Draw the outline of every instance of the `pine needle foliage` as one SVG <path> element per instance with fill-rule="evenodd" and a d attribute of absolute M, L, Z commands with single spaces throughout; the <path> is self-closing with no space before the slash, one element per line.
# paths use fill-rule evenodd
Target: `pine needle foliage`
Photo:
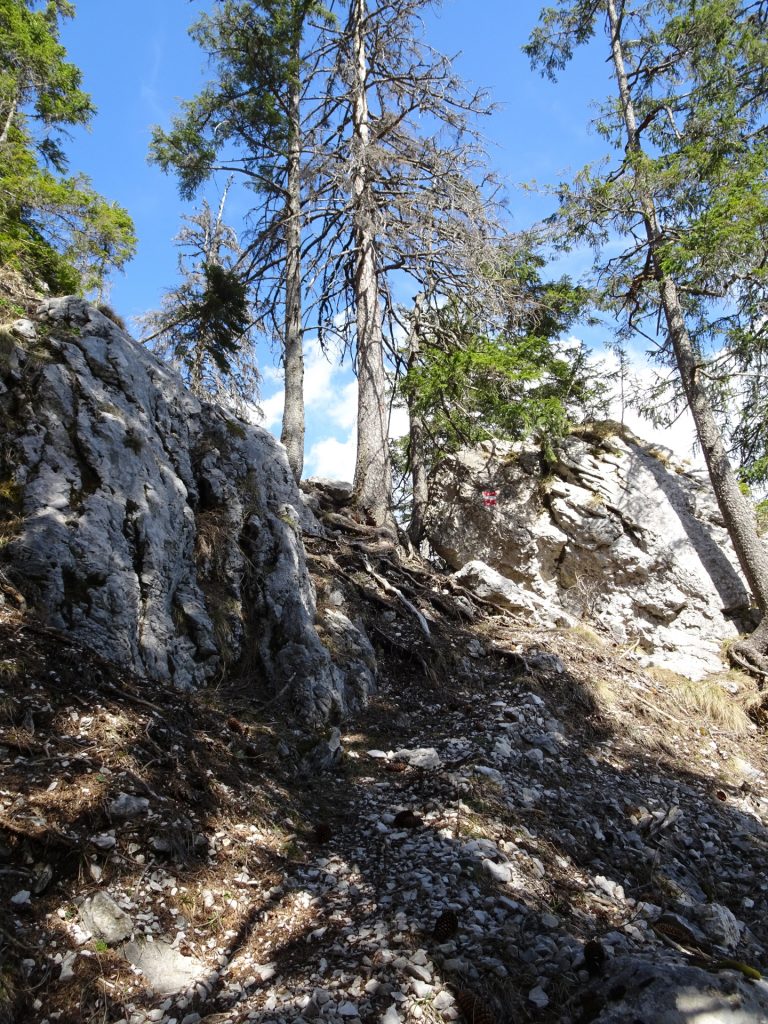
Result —
<path fill-rule="evenodd" d="M 399 387 L 412 415 L 421 421 L 428 465 L 431 470 L 442 457 L 460 448 L 493 438 L 517 441 L 534 438 L 550 453 L 554 443 L 567 432 L 570 424 L 585 418 L 598 418 L 607 411 L 609 379 L 597 373 L 584 344 L 564 340 L 570 326 L 584 315 L 591 298 L 587 290 L 564 278 L 554 282 L 542 282 L 539 276 L 543 260 L 529 253 L 507 264 L 507 290 L 515 295 L 515 302 L 501 322 L 481 324 L 470 307 L 453 298 L 428 313 L 420 324 L 417 359 L 412 361 Z M 408 464 L 408 442 L 404 442 L 406 458 Z"/>
<path fill-rule="evenodd" d="M 257 399 L 259 379 L 252 336 L 255 321 L 247 283 L 238 262 L 241 252 L 235 232 L 223 220 L 226 191 L 216 214 L 204 200 L 199 212 L 188 217 L 178 236 L 180 283 L 165 294 L 160 310 L 148 313 L 140 319 L 149 332 L 143 339 L 160 357 L 175 365 L 195 395 L 213 397 L 242 412 Z"/>
<path fill-rule="evenodd" d="M 60 19 L 74 16 L 74 6 L 66 0 L 50 0 L 42 5 L 31 0 L 0 0 L 0 263 L 27 276 L 56 293 L 100 293 L 109 271 L 122 268 L 133 254 L 136 242 L 132 222 L 125 210 L 97 195 L 85 174 L 68 175 L 63 143 L 68 128 L 88 124 L 95 111 L 90 98 L 81 88 L 81 71 L 68 60 L 58 37 Z"/>

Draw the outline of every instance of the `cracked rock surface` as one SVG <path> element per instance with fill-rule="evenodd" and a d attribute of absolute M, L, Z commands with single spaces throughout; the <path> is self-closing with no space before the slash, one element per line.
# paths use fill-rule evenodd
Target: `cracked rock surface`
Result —
<path fill-rule="evenodd" d="M 688 469 L 667 450 L 641 441 L 620 424 L 603 423 L 565 438 L 556 447 L 554 459 L 546 464 L 539 448 L 506 442 L 486 442 L 445 459 L 435 479 L 426 521 L 430 540 L 436 551 L 483 595 L 490 590 L 492 603 L 512 608 L 529 606 L 531 618 L 545 625 L 561 625 L 564 615 L 587 620 L 618 642 L 635 643 L 647 662 L 698 679 L 721 669 L 722 643 L 752 629 L 748 593 L 705 472 Z M 492 489 L 498 494 L 495 507 L 484 507 L 481 491 Z M 508 578 L 506 588 L 493 575 Z"/>
<path fill-rule="evenodd" d="M 397 1024 L 457 1022 L 492 1024 L 766 1023 L 768 783 L 764 717 L 744 715 L 749 681 L 732 674 L 737 700 L 721 686 L 693 708 L 689 683 L 650 676 L 631 658 L 582 630 L 543 627 L 480 603 L 419 560 L 399 561 L 336 529 L 308 541 L 308 560 L 321 614 L 328 605 L 370 639 L 380 686 L 364 711 L 308 741 L 279 706 L 257 709 L 237 680 L 200 694 L 179 694 L 108 666 L 70 638 L 0 609 L 0 903 L 5 915 L 0 936 L 16 974 L 15 1019 L 26 1024 L 89 1021 L 174 1024 Z M 410 605 L 430 622 L 428 636 Z"/>
<path fill-rule="evenodd" d="M 301 534 L 318 528 L 290 474 L 283 449 L 269 433 L 189 394 L 175 373 L 103 315 L 79 299 L 66 298 L 43 302 L 36 321 L 17 324 L 18 347 L 3 360 L 0 405 L 8 427 L 4 470 L 19 493 L 18 518 L 3 553 L 4 572 L 51 627 L 67 631 L 111 661 L 178 690 L 192 690 L 227 672 L 243 671 L 267 694 L 289 688 L 295 707 L 306 722 L 318 721 L 364 700 L 373 677 L 345 671 L 343 657 L 334 664 L 315 629 L 315 598 L 305 563 Z"/>

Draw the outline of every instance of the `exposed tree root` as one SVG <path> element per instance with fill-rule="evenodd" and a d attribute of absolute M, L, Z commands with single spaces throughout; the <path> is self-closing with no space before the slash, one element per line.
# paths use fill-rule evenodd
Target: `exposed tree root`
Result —
<path fill-rule="evenodd" d="M 759 679 L 761 687 L 768 678 L 768 616 L 764 616 L 759 626 L 747 637 L 732 645 L 728 650 L 728 656 L 732 665 Z"/>
<path fill-rule="evenodd" d="M 757 650 L 749 641 L 745 640 L 732 645 L 728 651 L 728 657 L 733 667 L 737 668 L 760 679 L 761 683 L 768 678 L 768 659 Z"/>

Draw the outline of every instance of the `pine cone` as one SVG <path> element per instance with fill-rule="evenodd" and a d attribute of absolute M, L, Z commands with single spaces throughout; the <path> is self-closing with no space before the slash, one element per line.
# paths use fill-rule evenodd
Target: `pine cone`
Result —
<path fill-rule="evenodd" d="M 488 1005 L 478 996 L 467 990 L 460 990 L 456 996 L 456 1003 L 468 1024 L 497 1024 L 496 1017 Z"/>
<path fill-rule="evenodd" d="M 319 844 L 325 844 L 333 837 L 333 831 L 330 825 L 326 822 L 320 822 L 315 826 L 314 833 L 314 839 Z"/>
<path fill-rule="evenodd" d="M 584 960 L 584 966 L 590 976 L 596 976 L 602 973 L 606 959 L 605 949 L 600 941 L 596 939 L 592 939 L 585 944 L 583 952 Z"/>
<path fill-rule="evenodd" d="M 445 909 L 438 917 L 434 925 L 433 934 L 434 938 L 439 942 L 443 942 L 451 938 L 456 934 L 459 923 L 457 915 L 452 909 Z"/>
<path fill-rule="evenodd" d="M 404 810 L 397 813 L 392 823 L 393 827 L 398 828 L 418 828 L 423 824 L 422 819 L 415 815 L 412 810 Z"/>
<path fill-rule="evenodd" d="M 409 767 L 405 762 L 386 761 L 384 765 L 385 770 L 392 773 L 400 773 L 404 771 Z"/>

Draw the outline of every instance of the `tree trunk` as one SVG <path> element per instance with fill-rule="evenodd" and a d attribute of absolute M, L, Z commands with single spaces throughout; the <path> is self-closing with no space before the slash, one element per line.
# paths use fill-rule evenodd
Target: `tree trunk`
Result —
<path fill-rule="evenodd" d="M 411 517 L 408 529 L 408 535 L 414 546 L 418 548 L 425 535 L 425 512 L 428 505 L 428 481 L 427 464 L 424 453 L 425 430 L 423 420 L 415 410 L 415 400 L 410 394 L 407 400 L 409 419 L 409 457 L 412 485 L 412 506 Z M 419 354 L 420 320 L 423 298 L 421 294 L 416 297 L 408 344 L 407 371 L 411 370 L 418 362 Z"/>
<path fill-rule="evenodd" d="M 376 260 L 376 211 L 368 171 L 370 130 L 367 97 L 367 65 L 365 45 L 366 0 L 353 0 L 350 17 L 352 45 L 352 210 L 355 250 L 354 263 L 357 339 L 356 365 L 358 381 L 357 451 L 354 481 L 355 501 L 375 525 L 391 525 L 391 470 L 388 443 L 389 407 L 387 397 L 388 388 L 384 364 L 384 348 Z"/>
<path fill-rule="evenodd" d="M 717 502 L 738 559 L 754 598 L 763 616 L 761 624 L 750 637 L 732 647 L 732 658 L 743 667 L 762 675 L 768 674 L 768 552 L 759 536 L 753 509 L 741 490 L 728 458 L 724 442 L 705 389 L 700 381 L 700 360 L 698 350 L 687 329 L 676 283 L 668 277 L 658 256 L 662 235 L 652 194 L 640 167 L 635 168 L 635 193 L 642 210 L 647 240 L 668 332 L 685 396 L 692 415 Z M 612 54 L 626 130 L 628 153 L 642 156 L 642 151 L 636 116 L 625 67 L 621 34 L 621 19 L 615 0 L 607 0 L 607 12 L 610 30 Z"/>
<path fill-rule="evenodd" d="M 0 136 L 0 145 L 4 145 L 7 141 L 8 135 L 13 122 L 17 109 L 18 100 L 15 94 L 9 101 L 8 111 L 4 118 L 4 122 Z"/>
<path fill-rule="evenodd" d="M 301 278 L 301 186 L 300 182 L 301 160 L 300 85 L 298 70 L 300 32 L 297 32 L 295 46 L 296 75 L 291 84 L 287 162 L 287 186 L 288 196 L 285 209 L 286 278 L 285 283 L 284 390 L 284 406 L 281 440 L 286 449 L 289 464 L 296 481 L 300 480 L 303 471 L 305 426 L 303 384 L 304 378 Z"/>
<path fill-rule="evenodd" d="M 203 370 L 205 359 L 206 348 L 205 341 L 199 334 L 197 341 L 193 349 L 193 357 L 190 366 L 190 374 L 189 389 L 196 397 L 200 398 L 204 396 L 203 379 Z"/>

